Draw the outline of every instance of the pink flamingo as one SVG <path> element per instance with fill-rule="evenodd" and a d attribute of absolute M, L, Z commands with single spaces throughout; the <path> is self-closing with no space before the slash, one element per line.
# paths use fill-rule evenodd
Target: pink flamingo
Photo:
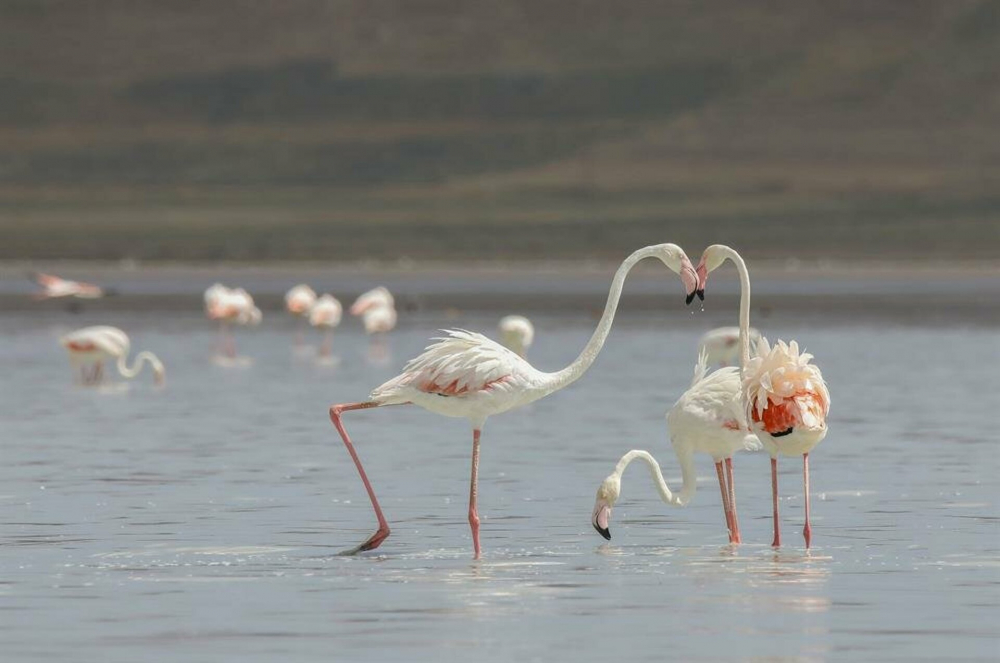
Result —
<path fill-rule="evenodd" d="M 610 331 L 626 276 L 635 264 L 646 257 L 655 257 L 680 276 L 684 284 L 688 303 L 694 298 L 697 285 L 697 276 L 690 261 L 681 248 L 673 244 L 660 244 L 639 249 L 626 258 L 614 276 L 604 312 L 591 338 L 576 360 L 562 370 L 553 373 L 541 372 L 515 353 L 480 334 L 457 330 L 446 331 L 447 337 L 439 339 L 406 365 L 402 373 L 372 391 L 368 401 L 333 405 L 329 414 L 358 470 L 378 520 L 378 529 L 369 539 L 344 554 L 376 549 L 389 535 L 390 530 L 361 462 L 342 422 L 342 414 L 347 411 L 391 405 L 413 404 L 444 416 L 468 418 L 473 429 L 473 438 L 468 518 L 470 525 L 475 557 L 480 558 L 479 519 L 477 504 L 479 455 L 481 431 L 488 417 L 530 403 L 569 385 L 583 375 L 597 357 Z"/>
<path fill-rule="evenodd" d="M 315 300 L 308 313 L 308 319 L 311 326 L 324 330 L 323 340 L 319 352 L 319 357 L 328 357 L 332 352 L 333 329 L 340 324 L 342 315 L 342 306 L 338 300 L 331 295 L 325 294 Z"/>
<path fill-rule="evenodd" d="M 765 338 L 761 338 L 753 358 L 744 353 L 741 363 L 741 395 L 748 422 L 771 457 L 774 547 L 780 546 L 777 476 L 777 455 L 803 455 L 803 465 L 805 525 L 803 532 L 807 549 L 811 544 L 809 477 L 809 452 L 826 436 L 830 399 L 829 391 L 818 366 L 810 363 L 813 355 L 800 352 L 797 342 L 785 343 L 779 340 L 772 349 Z M 708 274 L 719 267 L 728 259 L 736 265 L 741 279 L 741 303 L 740 334 L 745 346 L 749 335 L 749 279 L 744 261 L 735 250 L 723 245 L 712 245 L 705 250 L 698 267 L 698 294 L 703 296 Z"/>

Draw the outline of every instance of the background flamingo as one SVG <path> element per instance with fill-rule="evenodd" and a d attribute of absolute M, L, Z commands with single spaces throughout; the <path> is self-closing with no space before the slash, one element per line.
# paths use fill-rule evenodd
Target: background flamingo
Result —
<path fill-rule="evenodd" d="M 596 358 L 610 331 L 626 275 L 637 262 L 648 257 L 658 258 L 671 270 L 680 274 L 690 301 L 697 286 L 693 267 L 680 247 L 672 244 L 661 244 L 640 249 L 629 256 L 615 274 L 603 315 L 590 340 L 575 361 L 562 370 L 552 373 L 539 371 L 513 352 L 480 334 L 452 330 L 408 363 L 401 374 L 373 390 L 367 402 L 338 404 L 330 407 L 330 417 L 341 436 L 359 472 L 378 520 L 378 531 L 362 544 L 347 552 L 351 554 L 376 548 L 389 536 L 390 530 L 359 458 L 342 422 L 342 412 L 388 405 L 414 404 L 444 416 L 468 418 L 473 429 L 473 442 L 468 515 L 476 558 L 480 557 L 479 520 L 477 504 L 479 455 L 481 430 L 488 417 L 530 403 L 567 386 L 582 376 Z"/>
<path fill-rule="evenodd" d="M 830 397 L 827 386 L 818 367 L 810 362 L 812 355 L 800 352 L 796 341 L 786 344 L 780 340 L 772 349 L 762 337 L 754 357 L 745 359 L 741 389 L 741 396 L 748 420 L 771 457 L 773 515 L 774 533 L 773 546 L 780 546 L 780 536 L 777 481 L 777 455 L 803 455 L 803 468 L 805 523 L 803 533 L 807 549 L 811 544 L 809 477 L 809 452 L 826 436 Z M 749 279 L 744 261 L 735 250 L 723 245 L 714 245 L 705 250 L 698 267 L 699 282 L 698 291 L 703 295 L 709 274 L 729 259 L 736 265 L 741 281 L 741 334 L 746 338 L 749 327 Z M 743 316 L 744 300 L 748 315 Z"/>
<path fill-rule="evenodd" d="M 342 316 L 342 307 L 339 301 L 331 295 L 325 293 L 314 302 L 309 313 L 309 323 L 314 327 L 324 330 L 324 337 L 318 353 L 322 358 L 330 355 L 332 348 L 333 329 L 340 324 Z"/>
<path fill-rule="evenodd" d="M 315 291 L 309 286 L 305 284 L 299 284 L 290 289 L 285 295 L 285 300 L 286 310 L 298 319 L 298 323 L 295 340 L 297 345 L 301 346 L 304 340 L 303 335 L 302 325 L 305 320 L 309 318 L 311 310 L 317 298 Z"/>
<path fill-rule="evenodd" d="M 255 305 L 252 297 L 242 288 L 232 289 L 217 283 L 207 289 L 204 296 L 207 316 L 211 319 L 219 322 L 223 354 L 231 358 L 236 356 L 235 340 L 232 333 L 231 325 L 253 326 L 259 324 L 262 318 L 262 314 L 259 308 Z"/>
<path fill-rule="evenodd" d="M 687 506 L 697 490 L 693 457 L 695 452 L 707 453 L 713 457 L 720 486 L 723 507 L 730 543 L 741 543 L 741 538 L 736 511 L 732 456 L 740 449 L 755 450 L 760 449 L 760 442 L 748 429 L 745 411 L 742 405 L 739 370 L 734 367 L 723 368 L 707 375 L 707 354 L 703 351 L 696 366 L 691 386 L 678 400 L 666 416 L 672 444 L 681 469 L 683 485 L 679 494 L 674 494 L 664 480 L 658 464 L 647 451 L 631 450 L 619 460 L 612 474 L 607 477 L 598 489 L 592 519 L 593 526 L 601 535 L 610 540 L 609 524 L 613 507 L 620 495 L 621 474 L 634 459 L 642 459 L 648 464 L 655 484 L 663 501 L 674 506 Z"/>
<path fill-rule="evenodd" d="M 720 327 L 706 332 L 699 341 L 699 356 L 704 351 L 707 356 L 707 363 L 711 365 L 724 366 L 736 365 L 740 360 L 739 335 L 740 327 Z M 750 353 L 753 354 L 755 347 L 761 336 L 760 332 L 751 326 L 748 331 L 748 340 Z"/>
<path fill-rule="evenodd" d="M 350 308 L 351 315 L 362 316 L 363 323 L 365 330 L 369 335 L 382 334 L 392 330 L 395 326 L 397 321 L 397 314 L 394 304 L 394 298 L 385 287 L 379 286 L 359 296 Z"/>
<path fill-rule="evenodd" d="M 88 385 L 100 384 L 103 380 L 103 361 L 114 359 L 119 373 L 128 380 L 139 374 L 145 362 L 151 364 L 156 384 L 162 384 L 165 376 L 164 366 L 157 356 L 147 351 L 140 352 L 135 358 L 131 367 L 126 364 L 130 348 L 129 337 L 120 329 L 109 326 L 91 326 L 74 331 L 62 337 L 59 341 L 68 352 L 74 372 L 79 372 L 82 383 Z"/>
<path fill-rule="evenodd" d="M 498 329 L 501 343 L 506 347 L 522 357 L 526 356 L 527 351 L 533 343 L 534 331 L 533 325 L 526 317 L 518 315 L 508 315 L 501 319 L 498 325 Z"/>

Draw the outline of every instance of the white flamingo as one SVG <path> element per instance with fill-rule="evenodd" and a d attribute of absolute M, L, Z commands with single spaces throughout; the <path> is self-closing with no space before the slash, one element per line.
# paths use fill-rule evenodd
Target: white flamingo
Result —
<path fill-rule="evenodd" d="M 526 356 L 527 351 L 533 343 L 534 331 L 533 325 L 526 317 L 518 315 L 508 315 L 501 319 L 498 325 L 500 341 L 503 345 L 522 357 Z"/>
<path fill-rule="evenodd" d="M 57 276 L 41 273 L 35 273 L 31 276 L 42 289 L 34 294 L 35 299 L 42 299 L 71 297 L 83 299 L 96 299 L 104 296 L 106 290 L 96 285 L 84 282 L 68 280 Z"/>
<path fill-rule="evenodd" d="M 236 357 L 236 348 L 230 325 L 254 326 L 260 323 L 262 316 L 260 309 L 255 305 L 252 297 L 242 288 L 232 289 L 217 283 L 206 290 L 204 296 L 206 309 L 206 313 L 210 320 L 217 320 L 220 324 L 220 333 L 222 337 L 223 353 L 230 357 Z"/>
<path fill-rule="evenodd" d="M 772 491 L 774 534 L 772 546 L 780 546 L 777 476 L 777 455 L 803 455 L 803 469 L 805 523 L 803 533 L 807 549 L 811 544 L 809 477 L 809 452 L 826 436 L 830 399 L 829 391 L 818 366 L 810 363 L 812 355 L 800 352 L 795 340 L 787 344 L 780 340 L 773 348 L 762 337 L 754 357 L 743 356 L 741 396 L 747 419 L 771 457 Z M 741 337 L 746 340 L 749 332 L 749 279 L 744 261 L 735 250 L 723 245 L 714 245 L 705 250 L 698 267 L 699 282 L 698 291 L 703 297 L 708 275 L 729 259 L 736 265 L 741 281 Z M 748 315 L 742 315 L 745 306 Z"/>
<path fill-rule="evenodd" d="M 392 294 L 385 287 L 379 286 L 359 296 L 349 309 L 350 314 L 356 316 L 361 315 L 366 333 L 370 335 L 383 334 L 393 329 L 397 322 L 397 315 Z"/>
<path fill-rule="evenodd" d="M 342 307 L 339 301 L 331 295 L 325 293 L 314 302 L 309 313 L 309 322 L 314 328 L 324 329 L 324 337 L 319 352 L 320 356 L 325 357 L 330 355 L 332 348 L 333 329 L 340 324 L 342 316 Z"/>
<path fill-rule="evenodd" d="M 742 406 L 739 371 L 736 367 L 721 368 L 707 375 L 707 353 L 701 351 L 691 386 L 678 400 L 667 415 L 670 438 L 682 472 L 682 488 L 678 494 L 673 493 L 663 478 L 660 468 L 653 456 L 642 450 L 633 450 L 624 455 L 598 489 L 592 519 L 593 527 L 607 539 L 611 538 L 609 527 L 612 509 L 620 496 L 622 474 L 633 460 L 640 459 L 648 464 L 656 487 L 663 501 L 673 506 L 686 506 L 696 493 L 696 475 L 694 465 L 694 452 L 710 454 L 715 462 L 730 543 L 742 543 L 736 512 L 732 456 L 738 450 L 758 450 L 761 444 L 748 428 L 745 411 Z"/>
<path fill-rule="evenodd" d="M 144 351 L 137 354 L 131 366 L 126 363 L 130 348 L 129 337 L 120 329 L 109 326 L 91 326 L 74 331 L 62 337 L 59 341 L 68 352 L 75 373 L 79 369 L 82 384 L 93 385 L 103 382 L 103 361 L 115 359 L 118 371 L 124 378 L 131 379 L 139 374 L 145 362 L 151 364 L 156 384 L 162 384 L 165 376 L 164 364 L 152 352 Z"/>
<path fill-rule="evenodd" d="M 699 356 L 703 350 L 707 356 L 707 365 L 730 366 L 739 363 L 739 327 L 720 327 L 707 332 L 699 339 Z M 749 351 L 752 355 L 756 345 L 762 336 L 756 328 L 749 327 Z"/>
<path fill-rule="evenodd" d="M 295 339 L 297 345 L 302 345 L 303 341 L 302 323 L 309 318 L 312 307 L 316 301 L 317 296 L 314 290 L 306 284 L 300 284 L 291 288 L 285 295 L 285 300 L 286 310 L 292 315 L 296 317 L 299 321 Z"/>
<path fill-rule="evenodd" d="M 338 404 L 330 407 L 330 417 L 341 436 L 358 470 L 378 520 L 378 530 L 367 540 L 347 553 L 375 549 L 389 536 L 390 530 L 365 471 L 342 422 L 342 414 L 346 411 L 390 405 L 413 404 L 442 415 L 469 419 L 473 431 L 473 439 L 469 506 L 468 515 L 476 558 L 480 556 L 479 519 L 477 505 L 480 438 L 482 428 L 488 417 L 530 403 L 567 386 L 582 376 L 596 358 L 610 331 L 626 276 L 636 263 L 647 257 L 655 257 L 681 276 L 690 301 L 694 296 L 697 285 L 693 268 L 683 250 L 673 244 L 661 244 L 640 249 L 627 257 L 614 276 L 604 312 L 590 340 L 575 361 L 562 370 L 552 373 L 542 372 L 514 353 L 482 335 L 465 331 L 446 331 L 447 336 L 430 345 L 423 353 L 408 363 L 401 374 L 373 390 L 367 402 Z"/>

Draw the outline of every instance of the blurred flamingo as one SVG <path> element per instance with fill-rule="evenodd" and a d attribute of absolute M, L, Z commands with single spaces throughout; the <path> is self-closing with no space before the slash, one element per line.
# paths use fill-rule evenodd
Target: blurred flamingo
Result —
<path fill-rule="evenodd" d="M 309 286 L 305 284 L 299 284 L 290 289 L 285 296 L 286 310 L 299 320 L 295 338 L 295 344 L 300 347 L 303 343 L 303 333 L 302 326 L 303 322 L 309 318 L 311 309 L 316 300 L 317 296 L 314 290 Z"/>
<path fill-rule="evenodd" d="M 397 315 L 394 305 L 394 298 L 386 288 L 380 286 L 360 295 L 351 306 L 349 312 L 355 316 L 361 315 L 366 333 L 370 335 L 387 333 L 395 327 L 397 320 Z"/>
<path fill-rule="evenodd" d="M 339 301 L 331 295 L 325 293 L 314 302 L 309 313 L 309 323 L 314 327 L 324 329 L 324 337 L 319 352 L 320 357 L 326 357 L 331 354 L 332 346 L 333 329 L 340 324 L 342 315 L 342 307 Z"/>
<path fill-rule="evenodd" d="M 120 329 L 109 326 L 91 326 L 74 331 L 62 337 L 59 341 L 68 352 L 74 372 L 79 371 L 82 383 L 88 385 L 100 384 L 103 380 L 103 361 L 114 359 L 119 373 L 128 380 L 139 374 L 145 362 L 151 364 L 156 384 L 162 384 L 164 380 L 165 370 L 161 361 L 151 352 L 144 351 L 137 354 L 131 366 L 126 363 L 130 348 L 129 337 Z"/>
<path fill-rule="evenodd" d="M 603 315 L 590 340 L 575 361 L 562 370 L 552 373 L 542 372 L 508 349 L 480 334 L 452 329 L 406 365 L 402 373 L 373 390 L 367 402 L 336 404 L 330 408 L 330 417 L 341 436 L 358 470 L 378 520 L 378 531 L 347 554 L 376 548 L 389 536 L 390 530 L 365 471 L 342 422 L 342 414 L 346 411 L 393 405 L 413 404 L 441 415 L 468 419 L 473 429 L 473 440 L 468 518 L 476 557 L 480 556 L 479 526 L 480 522 L 477 505 L 480 434 L 487 417 L 530 403 L 567 386 L 583 375 L 596 358 L 610 331 L 626 276 L 635 264 L 646 257 L 655 257 L 681 276 L 690 301 L 695 295 L 697 284 L 694 269 L 683 250 L 672 244 L 662 244 L 638 249 L 625 260 L 615 274 Z"/>
<path fill-rule="evenodd" d="M 752 428 L 771 457 L 774 547 L 780 546 L 777 476 L 777 455 L 803 455 L 803 469 L 805 525 L 803 531 L 806 547 L 811 545 L 809 477 L 809 452 L 826 436 L 830 399 L 829 391 L 818 366 L 810 363 L 813 355 L 799 352 L 798 343 L 780 341 L 772 348 L 765 338 L 761 338 L 754 357 L 743 354 L 741 397 L 748 421 L 752 421 Z M 699 282 L 698 291 L 703 296 L 708 275 L 729 259 L 736 265 L 741 281 L 741 334 L 745 340 L 749 332 L 749 279 L 744 261 L 736 251 L 725 245 L 714 245 L 705 250 L 698 267 Z M 748 315 L 742 315 L 745 306 Z"/>
<path fill-rule="evenodd" d="M 526 317 L 518 315 L 508 315 L 501 319 L 498 325 L 501 343 L 506 347 L 522 357 L 526 356 L 527 351 L 533 343 L 534 331 L 533 325 Z"/>
<path fill-rule="evenodd" d="M 720 327 L 706 332 L 699 341 L 699 356 L 703 350 L 707 356 L 708 365 L 728 366 L 733 365 L 739 365 L 740 357 L 739 337 L 740 327 Z M 749 327 L 748 334 L 749 351 L 752 355 L 761 335 L 757 328 Z"/>
<path fill-rule="evenodd" d="M 206 309 L 206 313 L 210 320 L 217 320 L 220 324 L 220 332 L 222 339 L 222 353 L 231 358 L 236 356 L 235 340 L 230 325 L 235 324 L 246 326 L 253 326 L 259 324 L 262 318 L 262 314 L 259 308 L 255 306 L 253 299 L 243 288 L 232 289 L 217 283 L 206 290 L 204 296 Z"/>

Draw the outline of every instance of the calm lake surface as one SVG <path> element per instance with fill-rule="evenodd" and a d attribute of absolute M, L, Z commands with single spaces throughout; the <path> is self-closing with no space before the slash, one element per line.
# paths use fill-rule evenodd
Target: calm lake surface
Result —
<path fill-rule="evenodd" d="M 329 404 L 362 399 L 422 349 L 438 327 L 456 326 L 493 332 L 499 313 L 406 313 L 384 348 L 372 348 L 356 320 L 346 320 L 335 338 L 336 363 L 320 364 L 311 352 L 292 352 L 293 322 L 269 310 L 260 328 L 238 331 L 238 347 L 248 364 L 228 367 L 211 359 L 215 330 L 196 312 L 21 312 L 0 314 L 0 569 L 0 639 L 4 660 L 414 661 L 693 660 L 995 660 L 1000 654 L 1000 468 L 996 419 L 1000 404 L 1000 332 L 992 322 L 954 320 L 929 324 L 861 320 L 835 311 L 806 314 L 777 311 L 754 323 L 770 337 L 795 338 L 816 356 L 832 389 L 831 433 L 811 456 L 815 548 L 803 549 L 801 462 L 780 461 L 784 548 L 771 550 L 769 464 L 765 453 L 737 455 L 736 472 L 744 546 L 728 546 L 714 469 L 708 457 L 698 459 L 699 490 L 690 508 L 662 505 L 641 464 L 627 471 L 608 544 L 589 523 L 596 487 L 630 448 L 646 448 L 660 459 L 669 483 L 680 483 L 663 415 L 689 383 L 700 333 L 735 320 L 735 310 L 708 304 L 706 312 L 621 312 L 605 350 L 589 373 L 572 387 L 521 410 L 491 419 L 484 432 L 480 486 L 484 559 L 473 561 L 466 517 L 471 436 L 467 423 L 406 407 L 346 414 L 345 419 L 394 531 L 379 550 L 351 558 L 336 555 L 374 532 L 375 518 L 352 463 L 326 414 Z M 152 349 L 167 363 L 167 385 L 156 390 L 147 373 L 125 387 L 74 387 L 58 335 L 97 322 L 129 331 L 134 350 Z M 596 323 L 585 311 L 531 315 L 538 331 L 529 359 L 549 371 L 572 361 Z"/>

